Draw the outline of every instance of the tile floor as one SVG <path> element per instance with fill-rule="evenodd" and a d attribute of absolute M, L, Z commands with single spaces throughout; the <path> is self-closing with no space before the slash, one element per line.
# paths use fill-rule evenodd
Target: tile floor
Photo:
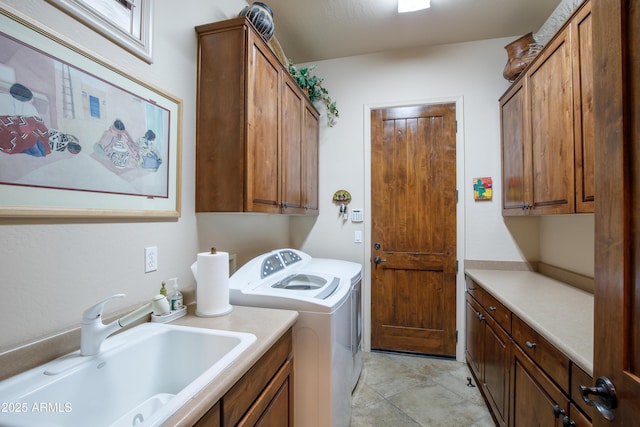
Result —
<path fill-rule="evenodd" d="M 471 376 L 466 364 L 452 360 L 376 352 L 365 352 L 362 374 L 352 397 L 352 412 L 351 427 L 494 427 L 494 422 L 477 387 L 467 387 L 467 377 Z"/>

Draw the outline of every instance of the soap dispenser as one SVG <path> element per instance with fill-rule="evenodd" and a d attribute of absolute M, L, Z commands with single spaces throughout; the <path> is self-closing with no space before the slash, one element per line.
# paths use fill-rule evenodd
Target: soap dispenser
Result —
<path fill-rule="evenodd" d="M 169 280 L 173 282 L 173 289 L 174 291 L 170 298 L 170 307 L 172 311 L 180 310 L 183 306 L 183 296 L 178 287 L 177 278 L 173 278 Z"/>

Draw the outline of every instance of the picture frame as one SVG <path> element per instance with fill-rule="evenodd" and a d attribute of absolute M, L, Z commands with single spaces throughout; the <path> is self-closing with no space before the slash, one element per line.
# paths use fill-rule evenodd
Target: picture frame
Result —
<path fill-rule="evenodd" d="M 133 12 L 129 13 L 130 23 L 128 29 L 104 8 L 100 10 L 97 6 L 108 0 L 46 0 L 46 1 L 109 39 L 148 63 L 153 63 L 152 52 L 152 28 L 153 0 L 135 0 L 135 6 L 130 8 Z M 134 4 L 133 0 L 122 0 L 122 4 Z M 115 3 L 115 0 L 110 1 Z"/>
<path fill-rule="evenodd" d="M 19 13 L 0 6 L 0 99 L 0 218 L 72 217 L 103 218 L 175 218 L 180 217 L 182 108 L 182 100 L 129 74 Z"/>

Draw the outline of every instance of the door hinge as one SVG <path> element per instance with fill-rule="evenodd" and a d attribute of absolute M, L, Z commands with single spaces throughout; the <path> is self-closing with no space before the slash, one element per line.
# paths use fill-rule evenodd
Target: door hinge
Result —
<path fill-rule="evenodd" d="M 455 268 L 456 274 L 459 272 L 459 262 L 460 261 L 456 260 Z"/>
<path fill-rule="evenodd" d="M 456 189 L 455 195 L 456 203 L 457 205 L 459 198 L 459 191 Z"/>
<path fill-rule="evenodd" d="M 458 123 L 456 119 L 455 124 L 455 130 L 457 134 L 458 131 Z"/>
<path fill-rule="evenodd" d="M 455 339 L 456 337 L 456 344 L 458 341 L 458 332 L 460 331 L 456 330 Z"/>

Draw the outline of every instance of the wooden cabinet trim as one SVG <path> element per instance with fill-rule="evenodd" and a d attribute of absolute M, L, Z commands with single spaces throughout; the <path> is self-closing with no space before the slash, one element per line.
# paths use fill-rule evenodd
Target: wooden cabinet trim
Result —
<path fill-rule="evenodd" d="M 252 427 L 259 424 L 261 419 L 265 414 L 274 404 L 278 399 L 287 399 L 287 406 L 288 410 L 285 418 L 279 419 L 281 427 L 287 427 L 293 418 L 293 402 L 292 383 L 293 361 L 290 357 L 280 369 L 272 380 L 267 386 L 264 391 L 254 403 L 237 425 L 239 427 Z"/>
<path fill-rule="evenodd" d="M 502 210 L 503 216 L 539 215 L 594 212 L 595 188 L 594 165 L 593 63 L 591 49 L 590 0 L 586 0 L 562 27 L 500 99 L 501 121 L 503 191 Z"/>
<path fill-rule="evenodd" d="M 528 425 L 562 426 L 562 416 L 554 416 L 553 411 L 554 406 L 556 405 L 567 414 L 569 413 L 569 400 L 565 395 L 529 357 L 518 346 L 512 345 L 512 367 L 510 383 L 511 389 L 511 396 L 509 414 L 509 426 L 515 427 L 523 425 L 530 426 Z M 519 382 L 528 380 L 532 382 L 532 386 L 543 398 L 544 411 L 537 413 L 528 413 L 523 415 L 526 419 L 522 420 L 518 419 L 519 413 L 518 408 L 528 408 L 533 404 L 534 396 L 517 396 L 521 386 Z M 519 402 L 518 398 L 522 398 L 523 402 Z"/>
<path fill-rule="evenodd" d="M 280 370 L 284 363 L 288 361 L 292 352 L 292 332 L 290 328 L 270 350 L 264 355 L 260 359 L 222 398 L 222 414 L 223 426 L 234 426 L 241 420 L 248 408 L 250 408 L 263 391 Z"/>
<path fill-rule="evenodd" d="M 278 59 L 272 49 L 256 32 L 245 16 L 196 27 L 198 48 L 196 126 L 196 212 L 250 212 L 318 215 L 318 179 L 317 170 L 319 134 L 318 111 Z M 299 98 L 295 106 L 296 122 L 283 118 L 285 89 Z M 305 145 L 315 146 L 315 150 L 302 151 Z"/>
<path fill-rule="evenodd" d="M 578 386 L 582 385 L 587 386 L 592 386 L 595 382 L 592 376 L 583 371 L 580 367 L 573 363 L 571 365 L 570 396 L 572 401 L 576 402 L 576 404 L 591 420 L 597 412 L 594 407 L 586 404 L 580 395 Z"/>

